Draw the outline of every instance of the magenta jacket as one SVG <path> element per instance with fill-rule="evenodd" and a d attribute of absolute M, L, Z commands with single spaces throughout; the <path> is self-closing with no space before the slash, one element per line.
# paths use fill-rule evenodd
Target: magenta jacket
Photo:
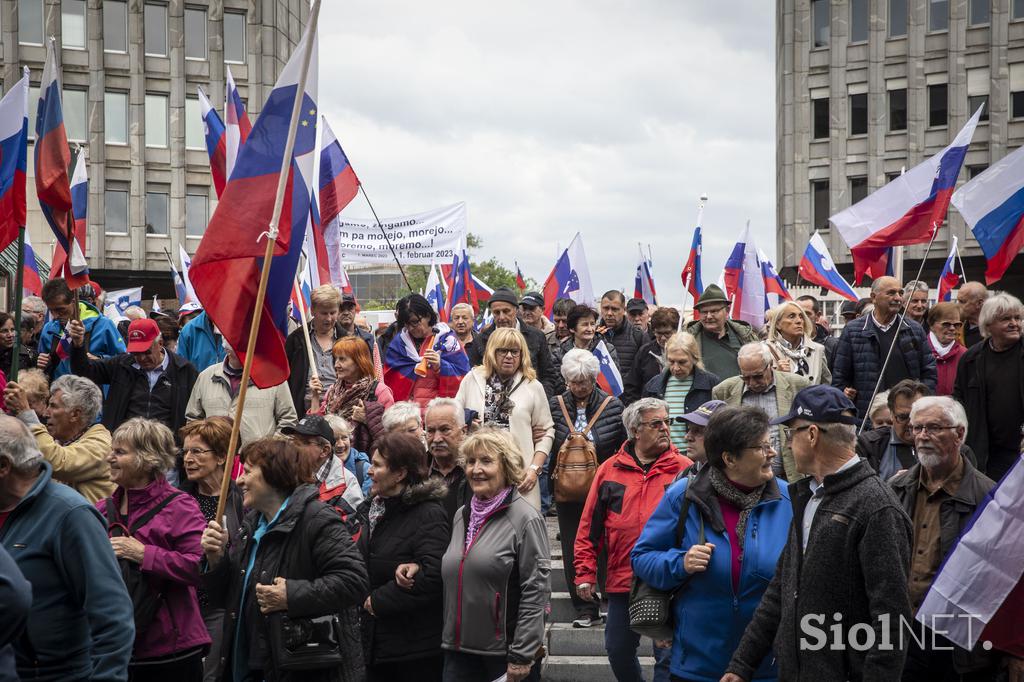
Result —
<path fill-rule="evenodd" d="M 939 396 L 952 396 L 953 388 L 960 358 L 968 350 L 957 341 L 951 350 L 943 357 L 939 357 L 932 343 L 929 334 L 928 339 L 929 347 L 936 360 L 937 370 L 937 384 L 935 394 Z"/>
<path fill-rule="evenodd" d="M 146 546 L 141 569 L 165 595 L 165 606 L 157 612 L 150 626 L 140 639 L 137 633 L 132 658 L 138 660 L 159 657 L 207 645 L 211 641 L 200 612 L 195 589 L 200 582 L 199 566 L 202 554 L 200 541 L 206 522 L 194 498 L 171 486 L 161 474 L 155 481 L 144 488 L 128 490 L 128 517 L 122 520 L 127 526 L 162 499 L 175 492 L 179 495 L 133 536 Z M 118 509 L 126 491 L 118 486 L 111 498 Z M 97 508 L 106 519 L 106 499 L 96 502 Z"/>

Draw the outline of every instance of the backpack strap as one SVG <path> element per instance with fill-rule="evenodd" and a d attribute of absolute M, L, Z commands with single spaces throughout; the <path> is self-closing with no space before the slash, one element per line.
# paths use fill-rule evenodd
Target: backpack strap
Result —
<path fill-rule="evenodd" d="M 583 435 L 588 435 L 592 428 L 595 424 L 613 397 L 608 395 L 601 404 L 582 432 Z"/>
<path fill-rule="evenodd" d="M 576 433 L 574 426 L 575 422 L 571 418 L 569 414 L 563 398 L 561 395 L 557 395 L 557 400 L 565 420 L 566 424 L 571 435 Z"/>
<path fill-rule="evenodd" d="M 684 537 L 686 520 L 688 516 L 691 501 L 684 491 L 683 504 L 677 521 L 676 532 L 676 539 L 675 546 L 681 546 Z M 698 512 L 699 526 L 699 535 L 697 544 L 705 544 L 706 539 L 703 515 Z M 688 492 L 696 476 L 696 473 L 688 473 L 686 479 L 687 484 L 686 491 Z"/>
<path fill-rule="evenodd" d="M 129 528 L 129 535 L 134 536 L 134 534 L 146 525 L 162 510 L 174 499 L 182 493 L 180 491 L 172 493 L 161 500 L 133 523 Z"/>

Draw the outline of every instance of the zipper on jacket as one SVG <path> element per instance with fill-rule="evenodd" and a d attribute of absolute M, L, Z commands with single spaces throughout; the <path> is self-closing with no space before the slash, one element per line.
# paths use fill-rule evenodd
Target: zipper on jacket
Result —
<path fill-rule="evenodd" d="M 501 637 L 501 593 L 496 591 L 495 596 L 494 617 L 495 615 L 495 639 L 500 641 Z"/>
<path fill-rule="evenodd" d="M 461 634 L 463 579 L 463 573 L 465 561 L 468 554 L 479 538 L 490 519 L 500 511 L 506 509 L 509 505 L 505 504 L 495 510 L 485 518 L 469 546 L 464 548 L 460 561 L 457 579 L 457 616 L 455 626 L 455 646 L 457 650 L 461 648 Z"/>

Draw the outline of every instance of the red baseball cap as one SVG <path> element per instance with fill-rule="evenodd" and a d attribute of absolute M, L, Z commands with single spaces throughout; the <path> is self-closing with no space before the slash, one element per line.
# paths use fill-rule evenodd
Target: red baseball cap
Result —
<path fill-rule="evenodd" d="M 132 321 L 129 326 L 127 334 L 127 352 L 132 353 L 142 353 L 148 351 L 151 347 L 154 341 L 161 337 L 159 326 L 154 320 L 147 318 L 140 318 Z"/>

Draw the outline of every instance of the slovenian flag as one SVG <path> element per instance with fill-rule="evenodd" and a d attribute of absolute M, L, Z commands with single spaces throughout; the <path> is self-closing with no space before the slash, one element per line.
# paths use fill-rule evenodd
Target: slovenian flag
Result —
<path fill-rule="evenodd" d="M 415 382 L 426 375 L 428 370 L 421 354 L 430 348 L 440 354 L 440 366 L 438 380 L 438 397 L 454 397 L 464 376 L 470 371 L 468 358 L 455 332 L 443 323 L 437 323 L 431 333 L 418 348 L 405 328 L 392 339 L 387 349 L 383 363 L 384 377 L 385 384 L 390 387 L 396 402 L 408 400 Z"/>
<path fill-rule="evenodd" d="M 835 225 L 852 252 L 855 266 L 855 283 L 859 281 L 869 268 L 876 268 L 886 249 L 893 246 L 908 245 L 930 241 L 933 233 L 944 221 L 950 200 L 965 157 L 983 108 L 979 107 L 950 145 L 937 154 L 906 172 L 857 203 L 831 217 L 830 222 Z"/>
<path fill-rule="evenodd" d="M 23 283 L 23 296 L 33 295 L 42 297 L 42 283 L 35 252 L 30 241 L 28 229 L 25 231 L 24 250 Z"/>
<path fill-rule="evenodd" d="M 0 251 L 18 239 L 20 229 L 26 225 L 27 207 L 26 191 L 27 179 L 27 115 L 29 80 L 29 73 L 26 66 L 22 79 L 0 100 Z M 26 246 L 29 238 L 26 231 Z"/>
<path fill-rule="evenodd" d="M 961 278 L 955 271 L 955 260 L 958 256 L 957 237 L 953 236 L 952 246 L 939 278 L 938 289 L 938 301 L 950 301 L 952 290 L 958 286 Z"/>
<path fill-rule="evenodd" d="M 641 248 L 638 264 L 636 269 L 634 285 L 634 298 L 641 299 L 650 305 L 657 305 L 656 291 L 651 268 L 651 262 L 643 253 Z"/>
<path fill-rule="evenodd" d="M 447 316 L 444 291 L 437 269 L 434 264 L 431 264 L 429 275 L 426 284 L 425 297 L 433 308 L 439 315 Z M 448 320 L 442 318 L 443 322 Z"/>
<path fill-rule="evenodd" d="M 809 282 L 832 291 L 855 303 L 859 300 L 857 295 L 850 284 L 840 275 L 825 243 L 817 230 L 811 237 L 798 267 L 798 276 Z"/>
<path fill-rule="evenodd" d="M 702 227 L 698 224 L 694 231 L 687 261 L 683 268 L 681 276 L 684 289 L 689 292 L 695 303 L 704 292 L 701 273 L 702 239 Z"/>
<path fill-rule="evenodd" d="M 252 127 L 243 102 L 234 81 L 230 68 L 226 66 L 225 107 L 224 129 L 225 133 L 225 161 L 226 179 L 230 177 L 236 163 L 239 151 L 246 141 Z"/>
<path fill-rule="evenodd" d="M 228 178 L 225 128 L 224 124 L 201 87 L 197 87 L 204 130 L 205 141 L 208 153 L 212 178 L 218 199 L 222 196 Z"/>
<path fill-rule="evenodd" d="M 600 364 L 600 372 L 597 377 L 597 383 L 607 394 L 619 397 L 624 391 L 623 382 L 619 369 L 611 357 L 604 340 L 600 340 L 595 346 L 592 351 L 593 355 L 597 358 Z"/>
<path fill-rule="evenodd" d="M 359 181 L 347 156 L 325 118 L 321 117 L 322 133 L 318 184 L 319 190 L 319 222 L 315 227 L 313 234 L 321 280 L 325 281 L 329 280 L 344 287 L 348 279 L 336 250 L 327 250 L 326 245 L 325 231 L 333 228 L 341 212 L 354 198 L 358 192 Z"/>
<path fill-rule="evenodd" d="M 545 306 L 545 316 L 550 318 L 555 301 L 561 298 L 569 298 L 578 303 L 593 305 L 594 297 L 581 234 L 577 232 L 569 246 L 561 254 L 545 281 L 543 291 Z"/>
<path fill-rule="evenodd" d="M 764 252 L 759 249 L 758 254 L 761 264 L 763 278 L 766 298 L 765 309 L 767 310 L 776 306 L 783 300 L 792 300 L 792 297 L 780 275 L 776 271 L 770 260 Z"/>
<path fill-rule="evenodd" d="M 731 318 L 748 322 L 756 329 L 760 329 L 764 326 L 765 284 L 760 261 L 752 236 L 749 222 L 726 262 L 723 274 L 726 294 L 732 301 Z"/>

